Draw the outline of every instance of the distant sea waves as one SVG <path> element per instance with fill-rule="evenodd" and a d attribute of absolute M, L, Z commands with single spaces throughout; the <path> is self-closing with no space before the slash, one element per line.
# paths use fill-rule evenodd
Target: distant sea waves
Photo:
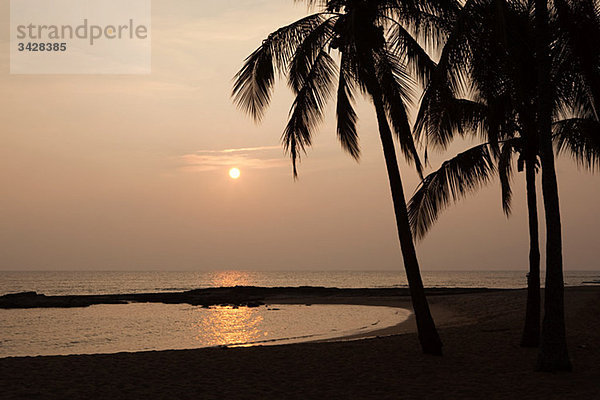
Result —
<path fill-rule="evenodd" d="M 0 271 L 0 294 L 28 291 L 34 291 L 48 295 L 130 293 L 172 291 L 181 291 L 199 288 L 242 285 L 271 287 L 286 286 L 318 286 L 348 288 L 372 288 L 405 287 L 407 283 L 404 273 L 400 271 L 273 271 L 266 272 L 252 271 L 166 272 L 157 271 L 135 272 L 78 272 L 52 271 L 48 272 Z M 460 287 L 521 288 L 526 286 L 526 271 L 423 271 L 424 284 L 428 287 Z M 565 271 L 565 285 L 572 286 L 591 284 L 600 284 L 600 271 Z"/>

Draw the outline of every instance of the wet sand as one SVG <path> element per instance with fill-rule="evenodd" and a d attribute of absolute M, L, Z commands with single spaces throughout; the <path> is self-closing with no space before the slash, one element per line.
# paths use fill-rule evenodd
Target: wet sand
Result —
<path fill-rule="evenodd" d="M 350 341 L 241 348 L 212 348 L 208 349 L 90 355 L 12 358 L 0 359 L 0 399 L 322 399 L 500 399 L 595 399 L 600 397 L 600 287 L 567 288 L 565 295 L 569 349 L 574 366 L 572 373 L 548 374 L 534 371 L 537 349 L 524 349 L 518 346 L 523 321 L 526 293 L 520 290 L 430 296 L 432 310 L 444 342 L 444 357 L 424 356 L 420 351 L 412 320 L 377 334 L 390 336 Z M 280 298 L 279 302 L 310 304 L 328 302 L 373 305 L 408 306 L 406 299 L 394 297 L 362 297 L 306 298 Z"/>

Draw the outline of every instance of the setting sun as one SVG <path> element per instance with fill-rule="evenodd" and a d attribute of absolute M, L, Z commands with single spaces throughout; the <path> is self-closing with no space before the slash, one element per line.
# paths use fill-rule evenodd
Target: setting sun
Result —
<path fill-rule="evenodd" d="M 233 179 L 238 179 L 240 176 L 240 170 L 237 168 L 231 168 L 229 171 L 229 176 Z"/>

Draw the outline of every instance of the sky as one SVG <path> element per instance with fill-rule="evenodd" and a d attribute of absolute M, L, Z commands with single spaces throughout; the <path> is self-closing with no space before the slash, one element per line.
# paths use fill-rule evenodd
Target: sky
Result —
<path fill-rule="evenodd" d="M 298 181 L 293 180 L 290 163 L 279 143 L 293 97 L 283 81 L 279 84 L 264 121 L 259 126 L 235 108 L 230 98 L 232 77 L 268 33 L 306 14 L 306 5 L 280 0 L 152 0 L 152 72 L 148 75 L 9 75 L 9 0 L 0 0 L 0 119 L 1 123 L 0 270 L 403 270 L 390 193 L 373 108 L 363 99 L 357 104 L 362 151 L 360 164 L 343 153 L 335 137 L 334 111 L 330 108 L 307 156 L 301 161 Z M 523 174 L 515 174 L 513 216 L 508 220 L 501 211 L 498 182 L 446 211 L 417 249 L 422 270 L 527 270 L 528 239 Z M 597 228 L 600 223 L 600 176 L 581 170 L 569 159 L 560 158 L 557 164 L 563 226 L 565 270 L 599 270 Z M 410 165 L 400 163 L 407 197 L 412 194 L 420 181 Z M 446 153 L 432 154 L 430 170 L 469 144 L 457 142 Z M 235 181 L 227 175 L 231 167 L 239 168 L 242 176 Z"/>

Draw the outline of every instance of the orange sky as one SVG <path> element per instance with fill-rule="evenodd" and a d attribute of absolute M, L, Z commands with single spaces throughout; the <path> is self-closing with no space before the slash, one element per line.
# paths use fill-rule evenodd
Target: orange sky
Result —
<path fill-rule="evenodd" d="M 305 6 L 282 0 L 180 1 L 153 0 L 152 74 L 127 76 L 9 75 L 8 0 L 1 0 L 0 39 L 1 135 L 0 270 L 119 269 L 292 269 L 385 270 L 402 268 L 385 168 L 372 109 L 366 102 L 358 105 L 363 158 L 359 165 L 342 152 L 335 138 L 333 112 L 329 112 L 310 152 L 300 166 L 300 180 L 294 183 L 289 163 L 278 144 L 292 99 L 284 83 L 279 86 L 265 120 L 259 127 L 235 109 L 230 100 L 231 80 L 244 59 L 270 31 L 305 14 Z M 422 269 L 526 269 L 528 245 L 523 174 L 515 176 L 514 215 L 507 221 L 501 211 L 498 183 L 446 212 L 418 249 Z M 560 160 L 558 168 L 564 232 L 565 269 L 598 269 L 597 229 L 600 222 L 600 176 L 582 172 L 568 160 Z M 416 174 L 403 163 L 402 168 L 406 193 L 411 195 L 418 182 Z M 227 174 L 230 167 L 240 167 L 242 178 L 233 181 Z M 445 155 L 438 155 L 431 162 L 436 168 Z"/>

